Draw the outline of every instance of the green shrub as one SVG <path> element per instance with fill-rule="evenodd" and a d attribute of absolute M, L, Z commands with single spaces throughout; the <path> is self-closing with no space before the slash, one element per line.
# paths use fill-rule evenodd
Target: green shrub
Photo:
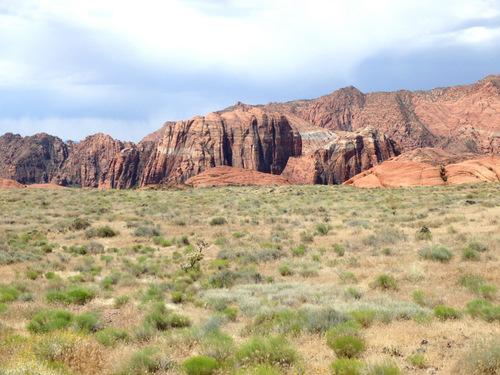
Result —
<path fill-rule="evenodd" d="M 351 286 L 346 288 L 343 295 L 345 296 L 343 297 L 349 300 L 350 299 L 358 300 L 362 298 L 363 294 L 360 290 L 354 287 Z"/>
<path fill-rule="evenodd" d="M 227 220 L 223 217 L 215 217 L 210 220 L 209 225 L 214 226 L 223 225 L 227 223 Z"/>
<path fill-rule="evenodd" d="M 293 256 L 298 257 L 302 256 L 304 255 L 306 251 L 306 247 L 303 245 L 301 245 L 297 247 L 292 249 L 291 251 Z"/>
<path fill-rule="evenodd" d="M 316 228 L 316 232 L 317 232 L 321 235 L 326 235 L 332 228 L 332 226 L 331 225 L 327 225 L 323 223 L 319 223 L 321 224 L 317 224 L 315 230 Z"/>
<path fill-rule="evenodd" d="M 203 356 L 196 356 L 190 358 L 183 363 L 183 367 L 187 374 L 188 375 L 212 375 L 217 367 L 217 363 L 215 359 Z"/>
<path fill-rule="evenodd" d="M 172 292 L 171 293 L 171 299 L 173 303 L 178 304 L 182 303 L 184 299 L 183 293 L 180 291 L 174 291 Z"/>
<path fill-rule="evenodd" d="M 147 347 L 149 348 L 142 349 L 133 353 L 129 360 L 125 363 L 123 367 L 116 375 L 128 375 L 132 374 L 137 375 L 145 375 L 152 374 L 167 370 L 171 367 L 171 361 L 161 357 L 161 352 L 155 348 Z"/>
<path fill-rule="evenodd" d="M 61 303 L 69 303 L 68 297 L 67 297 L 66 293 L 56 291 L 52 291 L 46 293 L 45 297 L 48 303 L 60 302 Z"/>
<path fill-rule="evenodd" d="M 347 335 L 343 335 L 338 337 L 327 343 L 334 351 L 339 358 L 355 358 L 361 355 L 361 354 L 365 349 L 365 344 L 358 338 L 353 336 Z"/>
<path fill-rule="evenodd" d="M 358 282 L 358 280 L 354 273 L 350 272 L 341 272 L 339 275 L 340 282 L 343 284 L 356 283 Z"/>
<path fill-rule="evenodd" d="M 229 335 L 222 333 L 218 329 L 212 330 L 208 327 L 212 324 L 210 320 L 200 331 L 204 331 L 201 338 L 200 342 L 203 350 L 202 354 L 206 356 L 214 359 L 220 362 L 224 361 L 233 356 L 235 347 L 233 339 Z"/>
<path fill-rule="evenodd" d="M 384 362 L 372 364 L 368 367 L 364 373 L 364 375 L 398 375 L 402 374 L 401 371 L 397 365 L 389 361 L 382 361 Z"/>
<path fill-rule="evenodd" d="M 484 252 L 488 250 L 487 246 L 483 244 L 479 238 L 475 237 L 472 237 L 468 239 L 468 245 L 467 247 L 475 251 L 482 252 Z"/>
<path fill-rule="evenodd" d="M 355 311 L 351 311 L 350 313 L 353 317 L 355 321 L 359 324 L 364 327 L 368 327 L 374 322 L 376 315 L 376 311 L 374 310 L 359 310 Z"/>
<path fill-rule="evenodd" d="M 280 275 L 285 276 L 290 276 L 294 274 L 292 268 L 287 265 L 281 265 L 283 266 L 279 266 L 278 268 Z"/>
<path fill-rule="evenodd" d="M 386 274 L 384 274 L 376 277 L 376 279 L 372 282 L 371 286 L 374 288 L 379 288 L 383 290 L 397 290 L 398 288 L 396 281 L 394 277 Z"/>
<path fill-rule="evenodd" d="M 363 363 L 353 358 L 340 358 L 331 362 L 330 367 L 332 370 L 333 374 L 338 375 L 362 375 Z"/>
<path fill-rule="evenodd" d="M 237 361 L 242 364 L 259 364 L 257 363 L 273 365 L 292 365 L 296 363 L 298 359 L 298 355 L 297 352 L 287 340 L 285 336 L 254 336 L 240 347 L 235 354 Z"/>
<path fill-rule="evenodd" d="M 123 306 L 130 301 L 130 297 L 126 295 L 121 295 L 123 296 L 119 296 L 114 299 L 114 306 L 115 308 L 119 308 Z"/>
<path fill-rule="evenodd" d="M 491 301 L 481 299 L 477 299 L 467 303 L 466 306 L 467 313 L 473 317 L 482 317 L 484 308 L 488 308 L 493 307 L 493 305 Z"/>
<path fill-rule="evenodd" d="M 331 347 L 336 339 L 343 336 L 357 336 L 359 330 L 361 326 L 356 322 L 352 320 L 344 322 L 336 327 L 331 327 L 326 333 L 326 339 L 327 345 Z"/>
<path fill-rule="evenodd" d="M 151 226 L 141 226 L 137 228 L 134 231 L 133 235 L 137 237 L 158 237 L 160 234 L 159 230 L 155 227 Z"/>
<path fill-rule="evenodd" d="M 229 308 L 224 309 L 223 312 L 226 317 L 231 321 L 236 321 L 238 310 L 237 308 L 233 308 L 227 307 Z"/>
<path fill-rule="evenodd" d="M 177 314 L 172 314 L 169 321 L 169 325 L 174 328 L 178 328 L 189 327 L 191 324 L 189 317 L 183 315 Z"/>
<path fill-rule="evenodd" d="M 480 256 L 478 252 L 470 248 L 464 248 L 460 251 L 462 251 L 462 260 L 467 261 L 478 261 L 480 260 Z"/>
<path fill-rule="evenodd" d="M 413 354 L 409 356 L 406 359 L 410 364 L 418 368 L 422 369 L 427 367 L 424 355 L 420 354 Z"/>
<path fill-rule="evenodd" d="M 26 276 L 27 278 L 32 280 L 36 280 L 38 278 L 39 274 L 36 270 L 29 269 L 28 271 L 27 269 Z"/>
<path fill-rule="evenodd" d="M 93 298 L 93 295 L 89 292 L 85 290 L 79 289 L 73 289 L 67 293 L 67 298 L 70 303 L 78 304 L 79 305 L 83 305 L 89 301 Z"/>
<path fill-rule="evenodd" d="M 427 260 L 431 260 L 443 262 L 448 262 L 453 256 L 452 252 L 447 248 L 445 247 L 439 247 L 436 246 L 432 247 L 428 247 L 420 250 L 418 253 L 420 257 Z"/>
<path fill-rule="evenodd" d="M 93 332 L 97 331 L 99 328 L 99 318 L 97 314 L 98 313 L 91 312 L 87 312 L 82 314 L 75 317 L 75 322 L 77 329 L 86 333 Z"/>
<path fill-rule="evenodd" d="M 343 257 L 345 253 L 345 249 L 343 245 L 342 245 L 339 244 L 334 246 L 334 251 L 339 257 Z"/>
<path fill-rule="evenodd" d="M 104 227 L 94 228 L 88 229 L 85 234 L 87 238 L 92 238 L 94 237 L 107 238 L 116 236 L 120 233 L 107 226 L 102 226 Z"/>
<path fill-rule="evenodd" d="M 42 333 L 65 329 L 67 327 L 72 323 L 74 318 L 73 314 L 67 311 L 63 310 L 45 310 L 47 311 L 42 311 L 35 315 L 28 324 L 27 329 L 36 333 Z"/>
<path fill-rule="evenodd" d="M 461 318 L 461 314 L 460 311 L 454 309 L 454 308 L 442 305 L 439 305 L 434 308 L 434 315 L 440 320 L 446 320 L 457 319 Z"/>
<path fill-rule="evenodd" d="M 500 321 L 500 306 L 493 306 L 491 307 L 487 307 L 483 308 L 481 316 L 482 319 L 488 322 L 499 321 Z"/>
<path fill-rule="evenodd" d="M 264 364 L 257 364 L 259 365 L 255 365 L 242 369 L 236 371 L 236 372 L 230 374 L 235 375 L 282 375 L 282 371 L 280 369 L 270 365 Z"/>
<path fill-rule="evenodd" d="M 77 218 L 70 224 L 69 229 L 72 230 L 83 230 L 89 228 L 91 225 L 90 221 L 87 219 Z"/>
<path fill-rule="evenodd" d="M 121 329 L 117 329 L 113 327 L 108 327 L 104 329 L 95 333 L 94 336 L 98 342 L 105 346 L 110 347 L 117 345 L 118 341 L 124 341 L 128 340 L 129 336 L 127 331 Z"/>

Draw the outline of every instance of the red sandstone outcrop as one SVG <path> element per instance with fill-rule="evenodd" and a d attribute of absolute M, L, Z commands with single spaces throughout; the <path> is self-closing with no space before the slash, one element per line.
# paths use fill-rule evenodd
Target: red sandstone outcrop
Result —
<path fill-rule="evenodd" d="M 413 92 L 403 90 L 395 92 L 379 92 L 364 94 L 352 86 L 314 100 L 303 100 L 284 103 L 270 103 L 262 109 L 299 117 L 312 124 L 334 131 L 354 131 L 368 126 L 372 126 L 391 137 L 404 152 L 423 147 L 437 147 L 458 152 L 491 153 L 500 153 L 500 75 L 496 76 L 491 75 L 472 85 Z"/>
<path fill-rule="evenodd" d="M 240 186 L 247 185 L 292 185 L 292 183 L 284 177 L 282 176 L 259 172 L 252 170 L 226 166 L 219 166 L 208 170 L 188 179 L 185 183 L 194 187 L 207 186 L 219 186 L 236 185 Z"/>
<path fill-rule="evenodd" d="M 331 133 L 331 137 L 321 147 L 315 148 L 298 158 L 290 158 L 286 167 L 282 174 L 284 176 L 296 184 L 339 184 L 347 180 L 355 175 L 399 154 L 394 142 L 385 135 L 378 132 L 372 127 L 368 127 L 357 132 L 343 132 Z"/>
<path fill-rule="evenodd" d="M 314 100 L 305 100 L 254 107 L 240 103 L 228 109 L 202 117 L 198 116 L 187 121 L 168 122 L 160 129 L 137 144 L 121 142 L 103 134 L 93 135 L 78 143 L 66 142 L 46 134 L 24 137 L 8 133 L 0 138 L 0 176 L 18 181 L 24 184 L 53 183 L 58 185 L 109 188 L 127 188 L 166 183 L 179 183 L 216 166 L 226 165 L 283 176 L 297 184 L 334 184 L 341 183 L 361 172 L 403 152 L 400 161 L 427 162 L 435 166 L 481 157 L 475 155 L 500 153 L 500 76 L 489 76 L 473 85 L 414 92 L 404 91 L 364 94 L 351 86 Z M 427 147 L 440 147 L 447 151 L 432 151 Z"/>
<path fill-rule="evenodd" d="M 199 116 L 187 121 L 179 121 L 173 125 L 169 124 L 165 130 L 163 139 L 156 146 L 156 150 L 145 163 L 139 182 L 141 186 L 153 184 L 172 182 L 181 182 L 204 171 L 217 166 L 226 165 L 239 168 L 250 169 L 273 174 L 280 174 L 285 167 L 289 157 L 301 155 L 301 138 L 293 129 L 287 118 L 279 114 L 266 113 L 256 107 L 247 109 L 240 109 L 222 114 L 212 113 L 204 117 Z"/>
<path fill-rule="evenodd" d="M 0 188 L 23 188 L 26 186 L 16 181 L 10 179 L 0 178 Z"/>
<path fill-rule="evenodd" d="M 493 156 L 481 158 L 482 159 L 469 160 L 453 164 L 445 165 L 439 167 L 426 163 L 411 161 L 402 161 L 394 160 L 386 161 L 346 181 L 343 185 L 350 185 L 358 187 L 398 187 L 421 186 L 437 186 L 461 184 L 466 183 L 489 182 L 500 182 L 500 157 Z"/>

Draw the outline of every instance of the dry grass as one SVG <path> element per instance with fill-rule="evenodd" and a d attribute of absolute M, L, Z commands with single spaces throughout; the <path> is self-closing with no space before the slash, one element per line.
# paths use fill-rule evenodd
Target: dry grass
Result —
<path fill-rule="evenodd" d="M 260 314 L 300 313 L 302 318 L 288 316 L 285 321 L 266 323 L 260 327 L 273 333 L 285 332 L 302 359 L 293 368 L 281 368 L 281 373 L 327 374 L 336 354 L 326 345 L 324 332 L 312 333 L 305 328 L 307 319 L 315 319 L 320 310 L 330 308 L 346 314 L 354 310 L 376 310 L 376 322 L 359 333 L 367 348 L 361 359 L 365 364 L 391 359 L 406 374 L 452 374 L 459 360 L 464 360 L 476 341 L 500 336 L 498 321 L 490 323 L 464 315 L 460 320 L 432 320 L 433 305 L 445 305 L 463 311 L 467 302 L 479 298 L 472 290 L 459 284 L 458 280 L 466 275 L 480 276 L 492 287 L 500 288 L 500 184 L 439 187 L 366 190 L 334 186 L 252 187 L 201 188 L 197 190 L 173 191 L 20 190 L 0 190 L 0 300 L 0 373 L 12 374 L 22 368 L 41 373 L 115 374 L 120 372 L 126 362 L 141 350 L 152 348 L 150 371 L 160 374 L 182 373 L 180 365 L 189 357 L 201 354 L 211 332 L 222 332 L 232 338 L 236 349 L 248 340 Z M 100 316 L 95 331 L 110 327 L 127 331 L 128 339 L 117 339 L 109 347 L 98 343 L 92 332 L 82 333 L 74 323 L 65 331 L 46 334 L 32 334 L 25 327 L 39 311 L 56 308 L 70 311 L 75 317 L 90 311 Z M 192 326 L 151 332 L 143 327 L 144 319 L 159 300 L 173 313 L 189 317 Z M 82 305 L 63 302 L 47 303 L 46 293 L 50 291 L 66 292 L 75 288 L 88 290 L 94 298 Z M 33 345 L 51 340 L 52 334 L 71 343 L 50 358 L 33 350 Z M 442 247 L 450 249 L 454 256 L 446 263 L 423 259 L 417 254 L 423 247 Z M 205 242 L 198 271 L 181 271 L 189 250 L 196 250 L 201 237 Z M 108 227 L 120 233 L 113 237 L 90 237 L 86 229 L 77 230 L 73 224 L 78 218 L 88 221 L 91 229 Z M 460 251 L 472 243 L 480 243 L 479 261 L 463 261 Z M 398 286 L 394 289 L 374 288 L 374 280 L 381 275 L 392 276 Z M 431 306 L 421 307 L 412 302 L 412 293 L 418 290 L 429 296 Z M 227 306 L 238 310 L 235 322 L 218 317 Z M 426 367 L 420 368 L 408 362 L 407 356 L 424 354 Z M 228 258 L 227 269 L 211 266 L 211 261 Z M 172 303 L 170 293 L 175 290 L 182 292 L 182 303 Z M 278 268 L 286 264 L 294 273 L 283 277 Z M 425 237 L 416 235 L 424 225 L 431 230 L 431 236 Z M 291 329 L 287 319 L 298 319 L 303 326 Z M 493 292 L 489 297 L 494 306 L 500 305 L 499 295 Z M 35 270 L 40 275 L 34 280 L 27 277 L 27 270 Z M 212 219 L 223 217 L 227 223 L 211 226 Z M 124 304 L 116 305 L 115 298 L 127 295 Z M 224 280 L 224 289 L 215 288 L 215 280 Z M 291 252 L 302 244 L 306 251 Z M 158 231 L 162 239 L 152 239 Z M 232 373 L 226 367 L 221 373 Z"/>

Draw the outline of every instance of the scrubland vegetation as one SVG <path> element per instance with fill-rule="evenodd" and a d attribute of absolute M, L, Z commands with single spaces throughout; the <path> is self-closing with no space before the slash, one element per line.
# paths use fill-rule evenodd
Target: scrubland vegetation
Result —
<path fill-rule="evenodd" d="M 73 189 L 51 190 L 23 189 L 0 190 L 0 374 L 218 374 L 257 375 L 296 374 L 500 374 L 500 184 L 459 185 L 458 186 L 397 189 L 360 189 L 336 186 L 230 187 L 177 191 L 146 190 L 108 191 Z"/>

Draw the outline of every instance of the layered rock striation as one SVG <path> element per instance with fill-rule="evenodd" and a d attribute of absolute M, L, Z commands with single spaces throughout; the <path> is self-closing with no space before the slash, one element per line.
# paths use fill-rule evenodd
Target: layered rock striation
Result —
<path fill-rule="evenodd" d="M 0 138 L 0 177 L 15 180 L 23 184 L 46 183 L 68 186 L 111 188 L 132 188 L 164 183 L 180 183 L 214 167 L 226 166 L 279 175 L 296 184 L 339 184 L 389 159 L 402 154 L 396 162 L 427 162 L 434 166 L 441 152 L 447 153 L 447 164 L 478 158 L 483 154 L 500 154 L 500 76 L 490 76 L 472 85 L 413 92 L 408 91 L 363 93 L 353 87 L 348 87 L 314 100 L 305 100 L 256 106 L 239 103 L 225 110 L 185 121 L 169 122 L 137 144 L 119 141 L 103 134 L 92 135 L 80 142 L 66 142 L 44 133 L 25 138 L 8 132 Z M 417 150 L 427 150 L 424 154 Z"/>

